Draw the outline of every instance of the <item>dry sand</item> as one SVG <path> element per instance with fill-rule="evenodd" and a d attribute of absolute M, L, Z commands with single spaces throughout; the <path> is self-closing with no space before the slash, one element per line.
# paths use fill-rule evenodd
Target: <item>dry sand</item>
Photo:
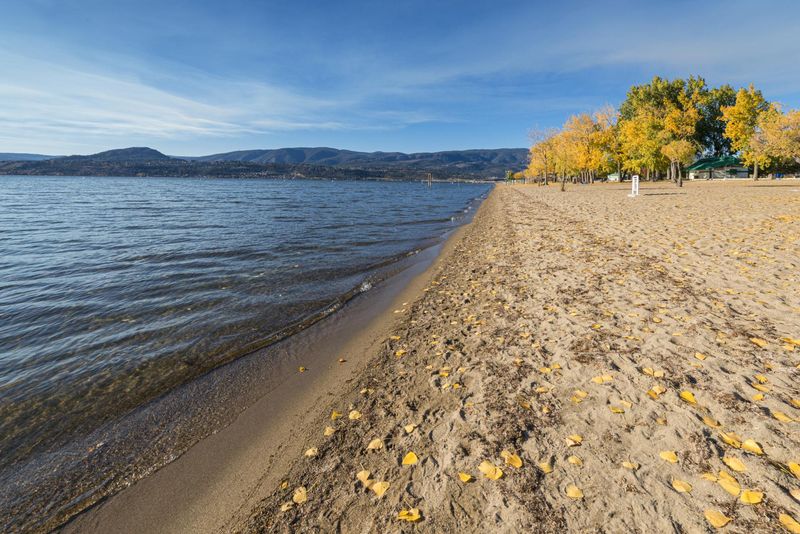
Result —
<path fill-rule="evenodd" d="M 625 185 L 571 186 L 562 194 L 557 187 L 498 186 L 434 271 L 424 293 L 396 310 L 394 324 L 362 373 L 340 393 L 318 403 L 294 431 L 281 469 L 271 459 L 252 467 L 273 484 L 231 530 L 275 532 L 713 532 L 703 513 L 711 509 L 731 519 L 724 532 L 781 532 L 780 513 L 800 519 L 800 504 L 789 492 L 800 487 L 800 471 L 791 474 L 788 464 L 800 461 L 800 182 L 728 183 L 690 183 L 683 187 L 643 184 L 641 198 L 628 199 Z M 497 481 L 485 477 L 477 467 L 486 460 L 504 472 Z M 399 521 L 398 512 L 418 507 L 421 518 L 415 522 Z M 762 492 L 760 504 L 743 503 L 744 490 Z M 299 487 L 305 488 L 307 500 L 298 505 L 291 502 Z M 509 464 L 502 451 L 519 456 L 520 468 Z M 412 450 L 419 459 L 413 466 L 400 463 Z M 373 491 L 377 482 L 389 482 L 382 498 Z M 459 481 L 459 472 L 473 476 L 470 482 Z M 369 470 L 366 485 L 355 476 Z"/>

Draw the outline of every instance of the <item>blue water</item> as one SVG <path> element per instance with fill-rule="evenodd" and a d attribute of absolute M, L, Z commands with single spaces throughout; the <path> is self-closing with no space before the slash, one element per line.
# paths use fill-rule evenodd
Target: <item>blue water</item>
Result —
<path fill-rule="evenodd" d="M 6 467 L 83 435 L 155 397 L 267 342 L 272 335 L 367 288 L 397 259 L 430 243 L 456 224 L 471 200 L 489 191 L 483 184 L 426 184 L 406 182 L 227 180 L 166 178 L 0 177 L 0 467 Z"/>

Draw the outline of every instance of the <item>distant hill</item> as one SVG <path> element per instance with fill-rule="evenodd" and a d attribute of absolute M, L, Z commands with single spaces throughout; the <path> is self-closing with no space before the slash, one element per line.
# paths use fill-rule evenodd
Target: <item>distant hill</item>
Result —
<path fill-rule="evenodd" d="M 400 167 L 422 169 L 449 167 L 473 171 L 488 170 L 522 169 L 527 163 L 528 150 L 523 148 L 513 149 L 480 149 L 417 153 L 387 152 L 361 152 L 323 147 L 300 147 L 290 148 L 237 151 L 193 158 L 200 161 L 236 161 L 258 163 L 281 163 L 327 165 L 363 168 Z"/>
<path fill-rule="evenodd" d="M 54 156 L 38 154 L 22 153 L 0 153 L 0 161 L 40 161 L 54 158 L 59 156 Z"/>
<path fill-rule="evenodd" d="M 102 152 L 90 155 L 76 155 L 63 157 L 58 159 L 64 161 L 85 161 L 108 162 L 133 162 L 156 161 L 161 161 L 174 159 L 154 149 L 147 147 L 130 147 L 132 148 L 116 149 Z"/>

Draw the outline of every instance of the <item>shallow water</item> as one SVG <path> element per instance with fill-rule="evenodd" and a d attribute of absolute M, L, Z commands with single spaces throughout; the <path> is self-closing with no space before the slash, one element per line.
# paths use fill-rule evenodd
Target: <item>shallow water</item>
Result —
<path fill-rule="evenodd" d="M 487 185 L 396 182 L 232 180 L 156 178 L 0 177 L 0 467 L 7 473 L 26 459 L 54 450 L 216 366 L 262 346 L 303 319 L 329 311 L 385 274 L 394 261 L 434 241 L 456 224 L 471 200 L 489 191 Z"/>

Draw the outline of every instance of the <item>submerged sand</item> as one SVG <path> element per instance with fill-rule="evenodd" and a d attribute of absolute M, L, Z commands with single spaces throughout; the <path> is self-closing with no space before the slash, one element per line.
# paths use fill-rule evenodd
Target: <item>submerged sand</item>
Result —
<path fill-rule="evenodd" d="M 702 532 L 714 529 L 709 520 L 727 522 L 725 532 L 781 532 L 781 514 L 800 520 L 800 504 L 790 492 L 800 487 L 800 472 L 790 470 L 800 458 L 800 183 L 796 182 L 689 183 L 681 190 L 669 184 L 643 184 L 641 197 L 630 200 L 623 185 L 571 186 L 563 193 L 553 186 L 498 186 L 444 258 L 417 299 L 393 310 L 396 318 L 367 365 L 341 393 L 327 397 L 296 423 L 280 462 L 271 457 L 250 467 L 262 473 L 266 490 L 229 530 L 272 532 L 567 532 Z M 418 462 L 403 466 L 407 453 L 414 452 Z"/>

